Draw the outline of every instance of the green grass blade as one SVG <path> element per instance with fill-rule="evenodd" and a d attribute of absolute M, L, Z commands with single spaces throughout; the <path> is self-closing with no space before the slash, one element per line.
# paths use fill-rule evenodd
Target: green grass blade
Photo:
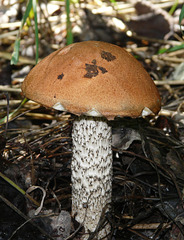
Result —
<path fill-rule="evenodd" d="M 184 44 L 179 45 L 175 46 L 174 46 L 168 49 L 164 48 L 160 49 L 158 52 L 158 54 L 168 53 L 176 51 L 183 49 L 184 49 Z"/>
<path fill-rule="evenodd" d="M 35 27 L 35 37 L 36 51 L 36 63 L 38 62 L 39 54 L 39 42 L 38 33 L 38 29 L 37 14 L 37 4 L 36 0 L 32 0 L 33 8 L 34 15 Z"/>
<path fill-rule="evenodd" d="M 181 45 L 170 47 L 172 48 L 168 49 L 168 52 L 172 52 L 177 51 L 183 49 L 184 49 L 184 44 L 181 44 Z"/>
<path fill-rule="evenodd" d="M 118 6 L 116 0 L 111 0 L 109 1 L 113 4 L 111 5 Z"/>
<path fill-rule="evenodd" d="M 182 20 L 184 19 L 184 6 L 183 4 L 179 18 L 179 21 L 180 29 L 182 33 L 183 36 L 184 34 L 182 30 L 181 27 Z"/>
<path fill-rule="evenodd" d="M 23 195 L 25 196 L 37 206 L 40 206 L 40 204 L 35 200 L 21 188 L 10 179 L 7 177 L 1 172 L 0 173 L 0 177 L 2 178 L 7 182 L 13 187 L 17 190 Z"/>
<path fill-rule="evenodd" d="M 17 35 L 17 40 L 15 41 L 14 50 L 12 54 L 11 64 L 17 64 L 17 63 L 19 59 L 19 54 L 20 42 L 20 38 L 21 32 L 25 23 L 27 18 L 28 18 L 30 11 L 32 7 L 32 0 L 29 0 L 28 4 L 27 5 L 26 10 L 23 17 L 20 28 L 19 27 L 19 31 Z"/>
<path fill-rule="evenodd" d="M 72 42 L 73 44 L 73 38 L 72 29 L 70 17 L 70 0 L 64 0 L 66 1 L 65 4 L 67 19 L 66 28 L 67 26 L 67 45 L 71 44 Z"/>
<path fill-rule="evenodd" d="M 28 100 L 27 98 L 24 98 L 20 104 L 14 111 L 9 114 L 8 119 L 6 115 L 4 118 L 0 119 L 0 125 L 4 124 L 8 121 L 6 120 L 11 121 L 12 121 L 14 117 L 16 117 L 18 115 L 19 111 L 21 108 Z"/>
<path fill-rule="evenodd" d="M 175 1 L 173 5 L 169 11 L 169 14 L 172 15 L 173 15 L 173 14 L 175 11 L 178 5 L 178 0 L 175 0 Z"/>
<path fill-rule="evenodd" d="M 19 59 L 19 55 L 20 41 L 20 37 L 17 37 L 17 38 L 14 45 L 14 50 L 12 54 L 11 63 L 12 64 L 16 64 L 17 63 Z"/>

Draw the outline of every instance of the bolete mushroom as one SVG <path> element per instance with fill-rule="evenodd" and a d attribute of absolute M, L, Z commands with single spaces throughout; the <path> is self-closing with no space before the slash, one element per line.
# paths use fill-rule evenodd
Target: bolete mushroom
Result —
<path fill-rule="evenodd" d="M 156 114 L 160 110 L 161 100 L 155 84 L 139 62 L 130 54 L 122 48 L 115 45 L 103 42 L 93 41 L 87 41 L 85 42 L 75 43 L 54 52 L 45 58 L 33 68 L 25 79 L 22 86 L 22 90 L 25 96 L 47 107 L 51 107 L 57 110 L 66 111 L 76 115 L 73 125 L 72 140 L 73 138 L 73 154 L 71 166 L 72 176 L 72 214 L 78 222 L 84 225 L 85 233 L 84 239 L 86 239 L 89 233 L 95 231 L 103 211 L 108 211 L 111 200 L 112 186 L 112 161 L 111 138 L 112 138 L 111 127 L 108 120 L 113 120 L 116 116 L 123 117 L 127 116 L 132 117 L 139 117 L 148 115 L 152 113 Z M 99 239 L 109 233 L 110 227 L 107 223 L 106 227 L 97 234 L 96 239 Z"/>

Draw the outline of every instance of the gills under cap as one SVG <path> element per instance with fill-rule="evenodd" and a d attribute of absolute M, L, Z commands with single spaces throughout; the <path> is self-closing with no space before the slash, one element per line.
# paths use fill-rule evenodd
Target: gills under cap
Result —
<path fill-rule="evenodd" d="M 152 112 L 156 114 L 160 109 L 161 103 L 160 97 L 156 87 L 149 75 L 138 61 L 130 54 L 122 48 L 115 45 L 103 42 L 93 41 L 87 41 L 85 42 L 75 43 L 54 52 L 45 58 L 33 68 L 24 81 L 22 87 L 23 94 L 28 98 L 45 106 L 54 108 L 58 110 L 67 111 L 77 115 L 104 116 L 110 120 L 117 116 L 123 116 L 137 117 L 148 114 Z"/>

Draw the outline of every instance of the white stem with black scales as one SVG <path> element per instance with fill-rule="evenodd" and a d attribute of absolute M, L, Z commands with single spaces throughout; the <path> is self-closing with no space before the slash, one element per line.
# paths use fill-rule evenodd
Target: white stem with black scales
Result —
<path fill-rule="evenodd" d="M 88 238 L 88 232 L 94 232 L 100 219 L 103 209 L 109 210 L 109 203 L 111 202 L 112 184 L 112 148 L 111 150 L 112 137 L 111 128 L 104 119 L 95 117 L 88 117 L 80 117 L 74 121 L 73 126 L 72 138 L 73 140 L 73 157 L 71 166 L 72 176 L 72 214 L 79 223 L 84 225 L 86 235 L 83 239 Z M 108 223 L 106 227 L 101 231 L 96 239 L 99 239 L 105 236 L 111 230 Z"/>

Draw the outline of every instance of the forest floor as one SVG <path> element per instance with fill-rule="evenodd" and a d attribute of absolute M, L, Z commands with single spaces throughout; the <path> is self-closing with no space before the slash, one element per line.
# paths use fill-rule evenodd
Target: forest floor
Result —
<path fill-rule="evenodd" d="M 96 0 L 97 1 L 72 2 L 70 6 L 70 17 L 74 42 L 93 40 L 110 42 L 124 48 L 134 56 L 144 67 L 153 79 L 159 91 L 162 101 L 162 108 L 157 116 L 141 119 L 126 119 L 119 120 L 113 126 L 113 191 L 111 211 L 105 215 L 106 220 L 111 223 L 112 229 L 109 239 L 134 240 L 184 240 L 184 93 L 184 48 L 183 37 L 180 27 L 180 15 L 183 1 L 155 1 L 119 1 L 115 2 Z M 46 108 L 32 101 L 21 104 L 24 98 L 21 92 L 21 85 L 25 77 L 36 63 L 35 58 L 35 24 L 33 11 L 31 12 L 20 34 L 20 55 L 18 63 L 14 66 L 10 63 L 16 39 L 26 7 L 26 1 L 1 0 L 0 17 L 0 170 L 0 240 L 17 239 L 21 240 L 30 239 L 80 239 L 83 229 L 75 220 L 70 218 L 71 206 L 71 173 L 70 166 L 72 154 L 72 141 L 71 136 L 72 124 L 74 116 L 68 113 Z M 38 1 L 39 61 L 60 47 L 66 46 L 66 39 L 67 35 L 65 3 L 61 1 Z M 61 237 L 61 225 L 56 224 L 62 220 L 64 232 Z M 129 144 L 125 146 L 125 138 Z"/>

